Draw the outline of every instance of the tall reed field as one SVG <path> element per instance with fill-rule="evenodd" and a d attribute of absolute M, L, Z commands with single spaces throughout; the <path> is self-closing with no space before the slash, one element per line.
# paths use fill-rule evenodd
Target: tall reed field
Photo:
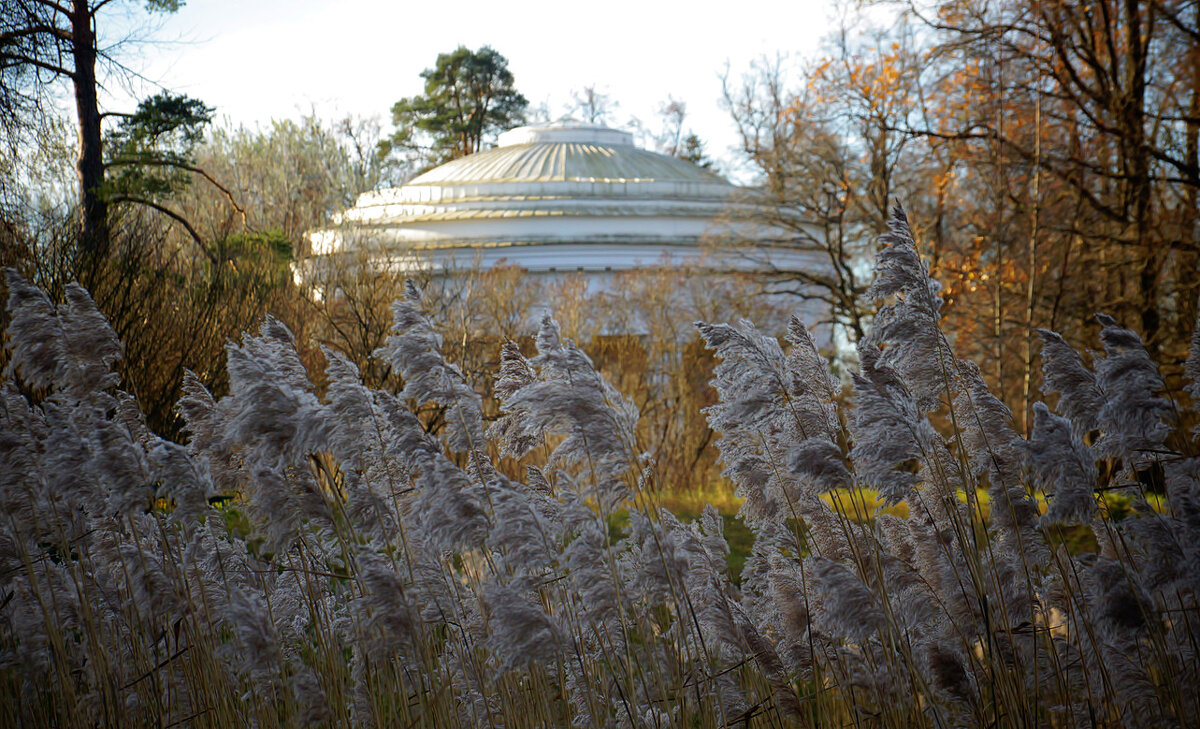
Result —
<path fill-rule="evenodd" d="M 1170 393 L 1137 334 L 1100 314 L 1102 351 L 1084 358 L 1053 332 L 1041 331 L 1044 393 L 1028 440 L 1015 432 L 1009 410 L 989 392 L 975 364 L 956 358 L 939 324 L 940 292 L 917 253 L 905 216 L 898 209 L 879 252 L 871 295 L 882 302 L 845 397 L 802 322 L 793 320 L 784 344 L 746 322 L 696 324 L 720 360 L 712 383 L 721 399 L 707 411 L 754 543 L 738 581 L 728 572 L 722 519 L 713 508 L 687 523 L 659 506 L 655 458 L 636 447 L 637 412 L 548 317 L 537 332 L 535 357 L 505 344 L 495 382 L 505 415 L 489 423 L 463 372 L 445 358 L 415 286 L 394 307 L 393 333 L 375 356 L 403 378 L 401 393 L 369 389 L 346 357 L 327 350 L 326 393 L 318 398 L 286 327 L 272 319 L 228 348 L 229 394 L 217 400 L 190 376 L 178 406 L 189 427 L 186 446 L 155 436 L 114 373 L 122 348 L 82 287 L 71 286 L 58 306 L 14 273 L 8 273 L 11 363 L 0 391 L 0 723 L 4 727 L 716 727 L 1200 727 L 1200 456 L 1186 405 L 1200 402 L 1200 337 L 1192 338 L 1185 393 Z M 431 432 L 415 410 L 439 407 L 445 426 Z"/>

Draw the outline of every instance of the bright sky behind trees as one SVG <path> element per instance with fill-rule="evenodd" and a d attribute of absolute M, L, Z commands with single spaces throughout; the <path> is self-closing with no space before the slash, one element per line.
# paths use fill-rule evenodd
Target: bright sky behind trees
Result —
<path fill-rule="evenodd" d="M 124 92 L 118 83 L 109 83 L 109 107 L 124 107 L 156 90 L 155 84 L 202 99 L 234 123 L 253 124 L 315 110 L 320 116 L 377 115 L 390 124 L 390 105 L 422 90 L 421 70 L 432 66 L 438 54 L 462 45 L 474 49 L 488 44 L 508 58 L 519 89 L 534 106 L 545 104 L 554 118 L 564 113 L 573 93 L 590 84 L 619 104 L 615 120 L 623 122 L 633 115 L 653 130 L 661 125 L 656 112 L 669 96 L 687 103 L 688 125 L 705 140 L 712 155 L 725 158 L 737 135 L 720 105 L 721 77 L 727 63 L 735 79 L 757 58 L 811 53 L 832 23 L 832 4 L 815 0 L 748 0 L 737 4 L 618 0 L 594 4 L 533 1 L 461 0 L 453 4 L 375 0 L 190 0 L 178 13 L 148 19 L 141 13 L 114 19 L 100 33 L 112 40 L 125 33 L 137 37 L 136 23 L 158 23 L 149 35 L 163 43 L 145 45 L 125 62 L 146 78 Z"/>

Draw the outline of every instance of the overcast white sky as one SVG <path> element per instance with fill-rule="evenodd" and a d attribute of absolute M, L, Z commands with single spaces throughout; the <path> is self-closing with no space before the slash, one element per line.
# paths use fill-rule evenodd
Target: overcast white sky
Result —
<path fill-rule="evenodd" d="M 142 47 L 126 63 L 159 85 L 200 98 L 218 110 L 219 117 L 251 125 L 275 118 L 294 117 L 313 108 L 325 118 L 379 115 L 390 129 L 390 107 L 397 99 L 422 92 L 421 70 L 433 66 L 437 55 L 463 44 L 473 49 L 488 44 L 508 58 L 519 90 L 535 105 L 546 103 L 554 117 L 561 115 L 573 91 L 592 84 L 619 103 L 618 120 L 635 116 L 654 129 L 660 125 L 656 110 L 671 96 L 687 103 L 688 125 L 707 142 L 710 153 L 723 158 L 736 141 L 733 127 L 719 104 L 722 73 L 728 65 L 736 78 L 756 59 L 785 53 L 794 59 L 814 52 L 831 24 L 831 3 L 817 0 L 743 0 L 739 2 L 635 0 L 613 0 L 603 3 L 478 0 L 403 2 L 384 0 L 190 0 L 178 13 L 157 18 L 151 36 L 166 42 Z M 144 21 L 140 3 L 132 3 L 128 18 L 108 18 L 108 36 L 123 31 L 126 23 Z M 129 105 L 113 83 L 110 107 Z M 131 93 L 143 97 L 156 89 L 145 83 Z"/>

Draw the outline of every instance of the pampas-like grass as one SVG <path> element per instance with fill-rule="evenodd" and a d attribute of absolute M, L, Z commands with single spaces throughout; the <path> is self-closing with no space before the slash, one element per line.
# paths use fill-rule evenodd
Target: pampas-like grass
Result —
<path fill-rule="evenodd" d="M 1097 414 L 1097 425 L 1104 434 L 1095 446 L 1102 456 L 1125 459 L 1129 468 L 1141 467 L 1155 462 L 1170 430 L 1171 405 L 1166 399 L 1156 395 L 1164 389 L 1164 383 L 1140 338 L 1135 332 L 1121 327 L 1109 316 L 1098 313 L 1097 318 L 1104 327 L 1100 336 L 1106 355 L 1096 364 L 1097 384 L 1106 397 Z"/>
<path fill-rule="evenodd" d="M 495 387 L 504 413 L 486 429 L 480 399 L 441 348 L 415 287 L 395 306 L 393 335 L 377 354 L 405 381 L 400 394 L 367 388 L 349 359 L 327 350 L 326 391 L 319 397 L 285 327 L 273 318 L 229 348 L 230 393 L 217 400 L 188 372 L 179 405 L 191 438 L 182 446 L 149 433 L 114 371 L 121 348 L 83 289 L 70 286 L 61 305 L 9 272 L 10 362 L 0 394 L 0 726 L 224 726 L 628 727 L 1193 726 L 1200 723 L 1200 461 L 1163 392 L 1163 381 L 1136 335 L 1102 316 L 1104 354 L 1091 367 L 1054 332 L 1042 332 L 1045 391 L 1056 395 L 1056 410 L 1037 402 L 1031 437 L 1021 438 L 974 363 L 957 360 L 939 322 L 940 299 L 901 210 L 897 211 L 880 253 L 872 294 L 883 308 L 861 351 L 850 407 L 803 324 L 793 319 L 784 345 L 747 323 L 697 325 L 720 361 L 713 384 L 721 399 L 706 412 L 756 541 L 738 580 L 728 571 L 723 519 L 711 508 L 690 524 L 656 505 L 654 456 L 637 451 L 637 412 L 547 317 L 531 359 L 506 342 Z M 1200 338 L 1194 338 L 1185 371 L 1193 409 L 1200 396 Z M 881 514 L 869 508 L 864 487 L 907 511 Z"/>
<path fill-rule="evenodd" d="M 1087 433 L 1095 428 L 1098 413 L 1105 399 L 1097 382 L 1095 373 L 1085 366 L 1079 354 L 1058 333 L 1040 328 L 1038 332 L 1042 340 L 1042 390 L 1045 395 L 1058 393 L 1057 410 L 1062 416 L 1068 418 L 1081 433 Z"/>

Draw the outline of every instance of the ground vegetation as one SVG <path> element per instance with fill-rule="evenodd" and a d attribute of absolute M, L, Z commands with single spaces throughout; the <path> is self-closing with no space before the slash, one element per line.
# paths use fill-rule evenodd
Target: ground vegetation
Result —
<path fill-rule="evenodd" d="M 652 727 L 803 726 L 1194 726 L 1197 676 L 1197 434 L 1180 420 L 1200 399 L 1200 339 L 1192 338 L 1183 391 L 1170 391 L 1138 335 L 1099 313 L 1101 353 L 1089 364 L 1054 331 L 1040 331 L 1046 394 L 1029 438 L 941 329 L 941 296 L 899 210 L 881 243 L 872 295 L 880 308 L 861 342 L 847 406 L 804 324 L 793 320 L 783 345 L 748 322 L 695 324 L 720 361 L 711 378 L 719 399 L 705 411 L 754 542 L 735 583 L 722 521 L 711 507 L 689 523 L 660 507 L 657 459 L 638 445 L 638 409 L 547 316 L 536 333 L 532 358 L 506 343 L 494 381 L 503 416 L 489 424 L 468 375 L 448 358 L 415 284 L 394 305 L 391 333 L 374 355 L 400 374 L 400 392 L 367 387 L 351 360 L 328 349 L 319 396 L 290 332 L 277 318 L 228 345 L 229 393 L 217 399 L 190 373 L 179 403 L 190 437 L 183 445 L 151 433 L 115 370 L 122 346 L 85 290 L 69 284 L 61 304 L 9 271 L 9 363 L 0 393 L 0 496 L 4 501 L 0 687 L 12 726 L 199 725 L 645 726 Z M 442 408 L 445 427 L 431 434 L 419 415 L 426 403 Z M 522 462 L 520 477 L 506 475 L 485 447 Z M 868 511 L 865 490 L 904 512 Z M 1109 493 L 1121 493 L 1128 510 L 1113 511 Z"/>

